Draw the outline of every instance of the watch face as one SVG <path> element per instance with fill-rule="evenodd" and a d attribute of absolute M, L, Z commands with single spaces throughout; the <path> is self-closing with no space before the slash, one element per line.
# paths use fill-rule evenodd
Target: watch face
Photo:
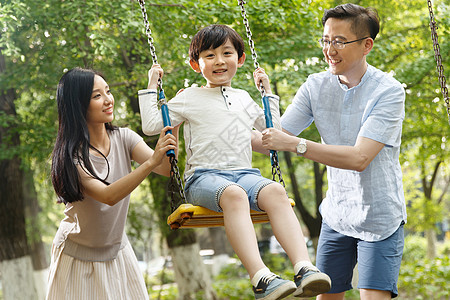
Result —
<path fill-rule="evenodd" d="M 306 145 L 304 144 L 298 144 L 297 147 L 297 153 L 302 154 L 304 154 L 306 151 Z"/>

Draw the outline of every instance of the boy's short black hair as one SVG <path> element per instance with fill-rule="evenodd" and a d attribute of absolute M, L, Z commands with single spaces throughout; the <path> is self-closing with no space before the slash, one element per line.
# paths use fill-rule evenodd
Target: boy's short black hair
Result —
<path fill-rule="evenodd" d="M 329 18 L 333 18 L 345 20 L 350 20 L 352 23 L 351 29 L 358 37 L 362 37 L 368 34 L 374 41 L 380 29 L 379 18 L 378 14 L 375 8 L 369 7 L 366 8 L 352 3 L 345 4 L 339 5 L 332 9 L 325 10 L 322 20 L 323 26 Z"/>
<path fill-rule="evenodd" d="M 213 24 L 205 27 L 196 33 L 191 42 L 189 50 L 189 57 L 191 61 L 198 62 L 200 52 L 210 49 L 214 49 L 224 44 L 229 39 L 233 45 L 238 53 L 238 58 L 241 58 L 244 52 L 244 42 L 242 38 L 235 30 L 228 26 L 219 24 Z"/>

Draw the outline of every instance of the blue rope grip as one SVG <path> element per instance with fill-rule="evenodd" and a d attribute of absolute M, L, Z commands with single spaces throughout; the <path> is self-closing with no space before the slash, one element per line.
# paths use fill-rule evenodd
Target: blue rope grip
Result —
<path fill-rule="evenodd" d="M 273 128 L 272 115 L 271 116 L 270 106 L 268 98 L 268 96 L 263 96 L 262 99 L 263 106 L 264 110 L 266 126 L 266 128 Z M 277 154 L 276 153 L 276 151 L 274 150 L 270 150 L 270 156 L 272 167 L 275 163 L 273 156 Z"/>
<path fill-rule="evenodd" d="M 171 126 L 171 122 L 170 120 L 169 113 L 167 105 L 165 101 L 162 101 L 163 100 L 165 99 L 164 91 L 161 90 L 159 93 L 159 99 L 161 102 L 162 100 L 161 110 L 163 121 L 164 127 L 167 126 Z M 175 153 L 173 149 L 169 150 L 166 153 L 167 156 L 175 156 Z M 169 130 L 165 133 L 167 134 L 172 133 L 172 130 Z"/>

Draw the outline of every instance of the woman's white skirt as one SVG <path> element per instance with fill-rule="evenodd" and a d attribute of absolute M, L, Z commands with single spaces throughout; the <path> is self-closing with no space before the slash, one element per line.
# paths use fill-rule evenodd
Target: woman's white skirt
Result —
<path fill-rule="evenodd" d="M 113 260 L 101 262 L 82 261 L 62 253 L 64 245 L 57 248 L 53 245 L 49 277 L 49 282 L 47 296 L 47 300 L 60 300 L 64 299 L 83 300 L 98 299 L 113 300 L 134 300 L 149 299 L 142 273 L 139 268 L 136 256 L 129 242 L 123 249 L 119 251 L 117 257 Z"/>

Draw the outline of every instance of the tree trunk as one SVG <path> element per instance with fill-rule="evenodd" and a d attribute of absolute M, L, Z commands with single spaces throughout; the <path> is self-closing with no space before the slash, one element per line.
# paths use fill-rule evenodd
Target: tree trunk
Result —
<path fill-rule="evenodd" d="M 23 177 L 23 173 L 21 169 L 21 161 L 19 157 L 15 155 L 7 156 L 0 161 L 0 271 L 2 274 L 2 283 L 4 296 L 5 300 L 14 299 L 37 299 L 33 277 L 30 253 L 27 242 L 25 219 L 24 199 L 22 187 Z M 6 127 L 0 127 L 0 142 L 3 149 L 14 149 L 20 145 L 19 135 L 17 133 L 17 127 L 12 120 Z M 14 120 L 16 119 L 16 114 L 14 102 L 16 95 L 13 88 L 5 90 L 0 90 L 0 112 Z M 0 74 L 4 74 L 6 69 L 5 60 L 0 47 Z"/>
<path fill-rule="evenodd" d="M 18 258 L 8 259 L 0 261 L 0 270 L 2 274 L 2 280 L 3 296 L 5 300 L 30 299 L 43 299 L 38 296 L 34 283 L 32 262 L 30 256 L 26 255 Z"/>
<path fill-rule="evenodd" d="M 425 162 L 421 162 L 422 180 L 422 186 L 425 199 L 427 203 L 433 203 L 432 192 L 435 184 L 439 169 L 439 165 L 443 162 L 439 161 L 435 164 L 433 173 L 430 180 L 427 181 Z M 427 257 L 431 259 L 435 258 L 437 254 L 436 248 L 437 236 L 434 224 L 434 219 L 432 215 L 426 216 L 427 220 L 430 224 L 428 224 L 432 227 L 425 230 L 425 235 L 427 242 Z"/>
<path fill-rule="evenodd" d="M 183 246 L 179 246 L 170 248 L 170 251 L 174 265 L 176 281 L 178 286 L 179 298 L 183 300 L 196 299 L 201 295 L 201 299 L 217 299 L 217 298 L 212 288 L 211 277 L 208 273 L 200 256 L 199 255 L 199 248 L 198 243 L 194 243 Z"/>
<path fill-rule="evenodd" d="M 326 171 L 326 166 L 316 162 L 313 162 L 314 175 L 315 183 L 314 190 L 315 188 L 315 203 L 316 219 L 315 217 L 316 222 L 314 224 L 313 231 L 311 234 L 311 239 L 318 239 L 320 232 L 322 222 L 322 218 L 319 209 L 320 205 L 323 200 L 324 178 Z M 315 245 L 315 249 L 317 249 L 317 242 Z"/>
<path fill-rule="evenodd" d="M 294 199 L 296 204 L 296 208 L 299 212 L 301 216 L 303 221 L 307 227 L 311 238 L 316 250 L 317 248 L 317 243 L 315 243 L 318 239 L 320 232 L 322 218 L 319 212 L 319 207 L 323 197 L 323 183 L 324 169 L 321 170 L 319 164 L 314 162 L 315 192 L 315 199 L 316 204 L 315 208 L 316 212 L 316 216 L 315 217 L 310 214 L 303 203 L 302 200 L 297 182 L 297 178 L 295 174 L 295 169 L 292 163 L 291 157 L 291 153 L 287 152 L 284 152 L 284 156 L 286 163 L 288 167 L 289 176 L 291 180 L 291 186 L 293 193 Z"/>
<path fill-rule="evenodd" d="M 214 255 L 220 255 L 224 254 L 229 255 L 233 255 L 234 252 L 231 246 L 228 241 L 224 227 L 210 227 L 212 228 L 208 228 L 208 231 L 211 242 L 211 247 L 214 251 Z"/>
<path fill-rule="evenodd" d="M 149 177 L 154 203 L 159 220 L 159 227 L 161 232 L 165 236 L 174 265 L 176 280 L 178 286 L 180 298 L 184 300 L 193 299 L 198 299 L 194 296 L 204 293 L 201 299 L 215 299 L 215 295 L 213 291 L 209 273 L 202 261 L 199 252 L 200 248 L 196 240 L 195 232 L 192 230 L 187 230 L 183 229 L 173 230 L 166 224 L 166 219 L 171 212 L 171 208 L 170 200 L 167 194 L 168 179 L 152 173 Z"/>
<path fill-rule="evenodd" d="M 425 235 L 427 242 L 427 258 L 432 259 L 433 259 L 437 256 L 436 245 L 437 239 L 436 235 L 436 231 L 433 229 L 428 229 L 425 231 Z"/>
<path fill-rule="evenodd" d="M 48 267 L 49 266 L 46 255 L 46 250 L 42 241 L 38 216 L 40 209 L 38 202 L 36 191 L 34 185 L 33 173 L 29 170 L 24 173 L 23 191 L 25 203 L 25 215 L 28 221 L 28 234 L 27 239 L 30 247 L 32 263 L 34 272 L 34 279 L 38 296 L 38 299 L 44 299 L 47 291 Z"/>
<path fill-rule="evenodd" d="M 317 250 L 319 237 L 318 236 L 316 237 L 311 237 L 312 244 L 314 249 L 315 254 L 317 253 Z M 311 260 L 314 261 L 315 261 L 315 256 L 314 257 L 310 257 Z"/>
<path fill-rule="evenodd" d="M 41 232 L 40 232 L 38 216 L 40 209 L 38 202 L 37 196 L 34 185 L 34 181 L 32 173 L 29 169 L 24 175 L 23 189 L 23 193 L 25 206 L 25 215 L 29 223 L 29 231 L 28 242 L 30 246 L 33 262 L 33 266 L 34 270 L 40 270 L 45 269 L 49 266 L 46 258 L 44 246 L 41 239 Z"/>
<path fill-rule="evenodd" d="M 211 273 L 212 276 L 217 276 L 220 272 L 228 263 L 230 258 L 234 253 L 234 251 L 231 246 L 226 236 L 225 227 L 212 227 L 208 228 L 209 238 L 211 242 L 211 247 L 214 251 L 214 254 L 212 258 L 212 264 L 208 265 L 208 269 Z"/>

